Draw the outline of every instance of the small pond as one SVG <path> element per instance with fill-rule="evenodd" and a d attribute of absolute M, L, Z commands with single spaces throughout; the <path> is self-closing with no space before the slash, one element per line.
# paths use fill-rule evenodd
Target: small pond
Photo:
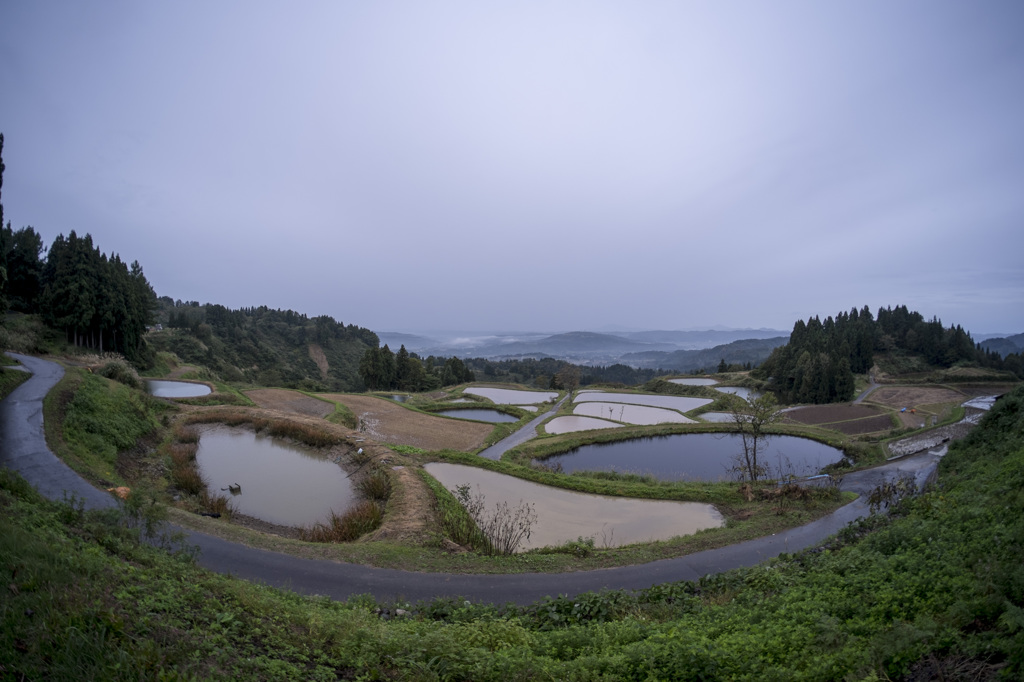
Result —
<path fill-rule="evenodd" d="M 750 388 L 730 386 L 716 386 L 715 390 L 736 395 L 746 400 L 752 400 L 761 397 L 763 393 Z"/>
<path fill-rule="evenodd" d="M 495 410 L 487 409 L 455 409 L 439 411 L 435 414 L 462 419 L 474 420 L 495 423 L 516 422 L 519 418 Z"/>
<path fill-rule="evenodd" d="M 559 416 L 552 419 L 545 424 L 545 432 L 551 434 L 561 434 L 596 429 L 618 428 L 622 425 L 607 420 L 582 416 L 571 415 L 569 416 Z"/>
<path fill-rule="evenodd" d="M 699 415 L 698 418 L 705 421 L 717 423 L 734 423 L 734 418 L 731 413 L 717 412 L 706 412 Z"/>
<path fill-rule="evenodd" d="M 670 379 L 668 382 L 682 385 L 699 386 L 712 386 L 718 383 L 716 380 L 708 378 L 680 378 L 678 379 Z"/>
<path fill-rule="evenodd" d="M 566 473 L 577 471 L 615 471 L 621 473 L 650 474 L 661 480 L 705 480 L 709 481 L 730 480 L 735 477 L 729 472 L 735 457 L 743 452 L 741 435 L 734 433 L 703 433 L 648 437 L 615 442 L 585 445 L 567 453 L 542 460 L 545 465 L 560 464 Z M 809 439 L 792 436 L 772 436 L 759 454 L 759 463 L 766 465 L 774 476 L 780 469 L 784 475 L 806 476 L 818 473 L 824 466 L 839 461 L 843 456 L 842 451 Z"/>
<path fill-rule="evenodd" d="M 170 398 L 180 398 L 197 397 L 207 395 L 211 393 L 212 389 L 206 384 L 183 381 L 165 380 L 146 380 L 147 390 L 153 395 L 157 397 Z"/>
<path fill-rule="evenodd" d="M 538 517 L 529 538 L 519 551 L 546 546 L 556 546 L 581 537 L 593 537 L 597 547 L 614 547 L 692 534 L 703 529 L 722 526 L 725 520 L 714 506 L 702 503 L 624 498 L 585 494 L 542 485 L 476 467 L 444 463 L 431 463 L 424 466 L 428 473 L 450 490 L 464 484 L 470 484 L 474 495 L 482 492 L 487 510 L 504 501 L 514 510 L 523 502 L 533 504 Z"/>
<path fill-rule="evenodd" d="M 651 425 L 663 423 L 694 423 L 694 420 L 687 418 L 675 410 L 631 404 L 619 403 L 584 402 L 576 405 L 572 414 L 598 418 L 638 425 Z"/>
<path fill-rule="evenodd" d="M 639 405 L 676 410 L 680 412 L 687 412 L 712 403 L 712 399 L 681 396 L 675 396 L 655 394 L 620 393 L 597 391 L 585 391 L 576 396 L 573 403 L 596 402 Z"/>
<path fill-rule="evenodd" d="M 400 403 L 404 403 L 408 401 L 410 396 L 408 395 L 395 394 L 387 397 L 392 400 Z"/>
<path fill-rule="evenodd" d="M 485 387 L 471 387 L 464 390 L 464 392 L 486 398 L 497 404 L 533 404 L 546 402 L 557 398 L 558 392 L 532 391 Z"/>
<path fill-rule="evenodd" d="M 234 509 L 240 513 L 279 525 L 292 527 L 309 526 L 326 519 L 331 510 L 342 515 L 355 500 L 356 496 L 351 483 L 343 469 L 319 452 L 245 429 L 216 426 L 201 432 L 196 461 L 211 493 L 229 496 Z M 236 484 L 240 486 L 240 494 L 233 495 L 226 489 Z"/>

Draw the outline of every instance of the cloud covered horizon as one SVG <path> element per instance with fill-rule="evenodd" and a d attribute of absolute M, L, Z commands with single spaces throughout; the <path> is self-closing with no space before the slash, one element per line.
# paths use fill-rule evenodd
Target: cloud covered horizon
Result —
<path fill-rule="evenodd" d="M 237 307 L 262 305 L 324 315 L 376 330 L 469 329 L 473 330 L 676 329 L 723 326 L 789 329 L 797 318 L 900 304 L 976 332 L 1024 332 L 1024 268 L 1020 260 L 1024 198 L 1024 46 L 1018 37 L 1024 6 L 1006 0 L 972 5 L 956 2 L 598 3 L 303 3 L 296 7 L 272 3 L 10 3 L 0 10 L 0 132 L 5 133 L 3 204 L 14 228 L 32 224 L 49 244 L 58 233 L 90 233 L 101 250 L 140 262 L 159 295 Z"/>

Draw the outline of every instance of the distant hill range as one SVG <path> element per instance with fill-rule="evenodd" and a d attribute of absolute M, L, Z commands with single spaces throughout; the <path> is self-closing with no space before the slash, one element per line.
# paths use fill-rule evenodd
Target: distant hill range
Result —
<path fill-rule="evenodd" d="M 989 338 L 980 342 L 980 345 L 986 350 L 998 353 L 1004 358 L 1011 354 L 1024 352 L 1024 333 L 1013 335 L 1013 336 Z"/>
<path fill-rule="evenodd" d="M 621 332 L 614 334 L 581 331 L 555 334 L 525 333 L 450 333 L 441 338 L 393 332 L 378 332 L 381 342 L 394 350 L 404 345 L 408 351 L 424 356 L 441 356 L 456 355 L 463 358 L 483 358 L 495 360 L 553 358 L 587 366 L 604 366 L 622 364 L 638 368 L 657 368 L 690 371 L 704 367 L 711 369 L 724 359 L 727 363 L 756 364 L 767 358 L 773 348 L 787 343 L 789 335 L 783 331 L 767 329 L 741 329 L 737 330 L 666 331 Z"/>

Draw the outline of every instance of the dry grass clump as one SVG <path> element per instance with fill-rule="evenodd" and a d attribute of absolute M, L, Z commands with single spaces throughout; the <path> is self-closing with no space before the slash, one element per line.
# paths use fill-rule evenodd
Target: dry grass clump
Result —
<path fill-rule="evenodd" d="M 206 484 L 199 472 L 196 457 L 198 446 L 196 442 L 174 442 L 167 446 L 167 451 L 170 462 L 170 480 L 172 485 L 181 492 L 188 495 L 199 495 L 205 492 Z"/>
<path fill-rule="evenodd" d="M 380 504 L 372 500 L 366 500 L 354 506 L 343 515 L 339 515 L 332 511 L 326 523 L 317 523 L 310 528 L 299 529 L 299 536 L 301 540 L 309 542 L 350 542 L 379 527 L 383 519 L 383 510 Z"/>
<path fill-rule="evenodd" d="M 203 491 L 199 494 L 199 502 L 201 507 L 208 513 L 230 518 L 234 511 L 229 498 L 223 495 L 217 494 L 210 494 L 208 490 L 204 487 Z"/>
<path fill-rule="evenodd" d="M 251 426 L 256 432 L 264 431 L 272 436 L 288 438 L 312 447 L 327 447 L 343 443 L 344 438 L 315 425 L 255 416 L 241 412 L 230 410 L 214 410 L 189 416 L 188 424 L 219 423 L 229 426 Z"/>
<path fill-rule="evenodd" d="M 289 438 L 313 447 L 328 447 L 344 442 L 341 437 L 327 432 L 314 426 L 300 423 L 273 420 L 266 427 L 270 435 Z"/>
<path fill-rule="evenodd" d="M 175 425 L 173 433 L 175 440 L 181 443 L 198 443 L 200 436 L 199 431 L 191 426 L 179 423 Z"/>
<path fill-rule="evenodd" d="M 378 466 L 373 469 L 356 483 L 357 490 L 367 499 L 384 503 L 389 499 L 391 492 L 391 481 L 386 469 Z"/>

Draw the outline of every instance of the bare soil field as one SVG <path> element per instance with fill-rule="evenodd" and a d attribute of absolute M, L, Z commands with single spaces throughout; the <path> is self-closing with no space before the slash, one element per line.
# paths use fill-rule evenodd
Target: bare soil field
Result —
<path fill-rule="evenodd" d="M 907 386 L 884 386 L 875 390 L 866 400 L 870 402 L 880 404 L 898 410 L 905 407 L 909 410 L 923 405 L 955 402 L 959 403 L 966 400 L 967 396 L 958 391 L 943 387 Z"/>
<path fill-rule="evenodd" d="M 849 435 L 857 435 L 888 430 L 894 426 L 888 414 L 882 412 L 879 408 L 865 405 L 836 404 L 838 405 L 827 405 L 809 406 L 786 412 L 785 417 L 787 421 L 801 424 L 821 426 Z"/>
<path fill-rule="evenodd" d="M 387 399 L 347 394 L 320 394 L 324 398 L 344 404 L 356 415 L 360 425 L 359 430 L 378 442 L 412 446 L 428 450 L 452 449 L 471 452 L 480 448 L 494 427 L 490 425 L 427 415 L 407 409 Z"/>
<path fill-rule="evenodd" d="M 303 394 L 299 392 L 285 389 L 258 389 L 245 392 L 247 396 L 260 407 L 292 413 L 323 418 L 329 415 L 334 411 L 334 407 L 329 403 Z"/>
<path fill-rule="evenodd" d="M 835 404 L 802 407 L 784 414 L 792 421 L 804 424 L 812 425 L 872 417 L 880 415 L 880 410 L 874 407 L 863 405 Z"/>

